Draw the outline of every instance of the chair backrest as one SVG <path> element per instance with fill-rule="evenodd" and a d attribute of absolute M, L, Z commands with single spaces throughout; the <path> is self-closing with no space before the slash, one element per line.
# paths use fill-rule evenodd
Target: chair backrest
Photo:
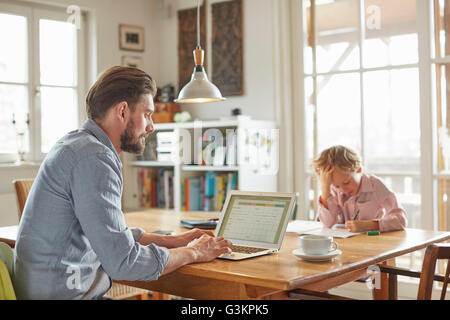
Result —
<path fill-rule="evenodd" d="M 7 244 L 0 242 L 0 300 L 16 300 L 16 296 L 14 290 L 11 279 L 13 270 L 13 250 Z"/>
<path fill-rule="evenodd" d="M 34 181 L 34 179 L 15 179 L 17 180 L 13 180 L 13 184 L 16 194 L 18 209 L 18 215 L 19 221 L 20 221 L 25 205 L 28 195 Z"/>
<path fill-rule="evenodd" d="M 437 243 L 427 247 L 424 257 L 417 299 L 420 300 L 430 300 L 432 295 L 433 283 L 435 276 L 436 261 L 440 259 L 447 259 L 447 265 L 446 272 L 444 277 L 443 286 L 440 299 L 444 300 L 449 280 L 450 270 L 450 243 Z"/>

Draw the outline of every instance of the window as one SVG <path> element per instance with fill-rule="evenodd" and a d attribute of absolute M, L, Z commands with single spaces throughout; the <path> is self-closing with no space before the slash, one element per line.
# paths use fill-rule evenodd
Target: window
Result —
<path fill-rule="evenodd" d="M 83 69 L 81 56 L 83 40 L 83 35 L 73 23 L 67 22 L 68 16 L 65 10 L 37 5 L 24 6 L 1 3 L 0 8 L 0 43 L 5 44 L 0 51 L 0 161 L 4 162 L 17 160 L 21 153 L 26 160 L 41 160 L 56 141 L 69 131 L 79 126 L 79 97 L 82 90 Z"/>
<path fill-rule="evenodd" d="M 333 145 L 341 144 L 353 148 L 362 156 L 364 172 L 377 175 L 393 190 L 408 214 L 409 227 L 421 228 L 421 149 L 421 118 L 419 68 L 419 36 L 416 0 L 351 0 L 329 1 L 306 1 L 305 9 L 307 41 L 304 48 L 305 66 L 303 71 L 306 103 L 305 117 L 307 121 L 306 149 L 309 163 L 325 149 Z M 310 172 L 311 185 L 309 207 L 309 217 L 314 220 L 317 210 L 317 199 L 320 193 L 320 187 L 314 173 Z M 397 264 L 412 267 L 422 262 L 422 256 L 416 254 L 397 259 Z"/>

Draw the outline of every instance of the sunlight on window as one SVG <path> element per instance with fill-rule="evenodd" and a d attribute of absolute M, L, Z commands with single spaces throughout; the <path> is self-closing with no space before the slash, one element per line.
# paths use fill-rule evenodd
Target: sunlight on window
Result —
<path fill-rule="evenodd" d="M 371 170 L 386 171 L 420 171 L 420 117 L 419 94 L 419 76 L 417 67 L 412 69 L 390 70 L 377 71 L 365 73 L 364 78 L 364 92 L 366 147 L 367 165 Z"/>
<path fill-rule="evenodd" d="M 76 28 L 74 24 L 65 22 L 41 19 L 39 24 L 40 28 L 40 52 L 41 74 L 41 84 L 46 85 L 71 86 L 77 85 L 77 71 L 76 73 L 77 66 L 76 59 L 77 55 L 76 51 L 77 47 L 76 42 Z"/>
<path fill-rule="evenodd" d="M 24 83 L 28 81 L 28 76 L 27 72 L 28 68 L 28 59 L 27 54 L 28 50 L 27 39 L 27 19 L 22 16 L 13 15 L 0 13 L 0 41 L 1 45 L 0 54 L 0 81 Z"/>
<path fill-rule="evenodd" d="M 29 150 L 28 132 L 26 123 L 28 108 L 28 92 L 26 86 L 18 85 L 0 85 L 0 153 L 16 153 L 18 148 L 17 137 L 17 132 L 24 132 L 26 137 L 25 142 L 25 151 Z M 13 116 L 16 121 L 16 126 L 12 125 Z"/>
<path fill-rule="evenodd" d="M 360 91 L 360 85 L 359 74 L 350 73 L 338 75 L 318 77 L 318 97 L 317 99 L 318 125 L 319 130 L 318 135 L 318 147 L 319 153 L 323 150 L 333 145 L 341 144 L 354 149 L 359 153 L 361 150 L 361 134 Z"/>
<path fill-rule="evenodd" d="M 56 141 L 70 131 L 77 128 L 78 124 L 76 88 L 63 88 L 77 85 L 77 38 L 76 29 L 73 24 L 65 22 L 41 19 L 39 23 L 40 29 L 40 56 L 41 91 L 41 135 L 42 139 L 41 150 L 43 153 L 47 153 Z M 45 85 L 57 86 L 59 87 L 48 87 Z"/>
<path fill-rule="evenodd" d="M 306 139 L 305 143 L 307 144 L 306 148 L 308 155 L 308 163 L 311 163 L 315 155 L 314 154 L 314 107 L 312 99 L 313 97 L 313 77 L 309 77 L 305 79 L 305 89 L 306 103 L 305 101 L 306 109 L 306 118 L 305 125 Z"/>
<path fill-rule="evenodd" d="M 331 43 L 327 45 L 321 46 L 317 46 L 316 52 L 317 58 L 317 71 L 319 72 L 338 71 L 355 69 L 359 68 L 359 47 L 354 43 L 343 42 L 341 43 Z"/>
<path fill-rule="evenodd" d="M 68 132 L 77 128 L 78 123 L 77 108 L 77 101 L 76 90 L 69 88 L 55 88 L 43 87 L 41 91 L 42 119 L 41 123 L 42 141 L 42 152 L 47 153 L 56 142 Z"/>

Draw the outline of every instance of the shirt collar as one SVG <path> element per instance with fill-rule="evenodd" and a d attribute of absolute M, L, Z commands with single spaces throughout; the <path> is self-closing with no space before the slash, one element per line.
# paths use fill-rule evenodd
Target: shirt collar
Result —
<path fill-rule="evenodd" d="M 364 174 L 362 174 L 361 177 L 361 181 L 360 192 L 371 192 L 374 190 L 371 182 L 370 181 L 369 177 Z"/>
<path fill-rule="evenodd" d="M 86 120 L 82 126 L 83 129 L 87 131 L 94 136 L 103 144 L 113 151 L 120 163 L 121 163 L 119 156 L 116 150 L 108 136 L 103 130 L 100 126 L 96 125 L 98 124 L 90 118 Z"/>

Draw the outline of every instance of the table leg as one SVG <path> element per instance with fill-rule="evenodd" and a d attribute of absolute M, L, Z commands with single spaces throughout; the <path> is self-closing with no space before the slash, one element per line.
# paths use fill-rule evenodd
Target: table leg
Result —
<path fill-rule="evenodd" d="M 375 285 L 373 291 L 373 300 L 396 300 L 398 296 L 397 279 L 397 275 L 389 275 L 386 273 L 380 273 L 375 276 L 379 277 L 379 281 Z M 381 265 L 391 266 L 395 266 L 395 258 L 383 262 Z"/>

